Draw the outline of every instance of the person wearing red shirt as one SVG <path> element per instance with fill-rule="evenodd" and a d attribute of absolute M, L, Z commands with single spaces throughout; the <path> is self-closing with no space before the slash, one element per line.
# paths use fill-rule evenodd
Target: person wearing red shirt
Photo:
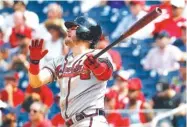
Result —
<path fill-rule="evenodd" d="M 47 112 L 47 109 L 51 107 L 53 103 L 53 95 L 52 91 L 47 87 L 49 86 L 44 85 L 38 88 L 32 88 L 29 84 L 27 88 L 26 87 L 25 96 L 26 98 L 30 95 L 34 93 L 39 95 L 41 100 L 44 105 L 44 106 L 46 109 Z"/>
<path fill-rule="evenodd" d="M 149 12 L 153 11 L 156 7 L 160 7 L 158 8 L 162 9 L 162 13 L 164 14 L 163 18 L 164 20 L 167 16 L 167 18 L 170 17 L 171 17 L 172 13 L 172 7 L 170 3 L 170 0 L 164 1 L 166 0 L 162 0 L 161 3 L 162 4 L 153 5 L 149 7 L 151 8 L 148 8 L 148 12 Z"/>
<path fill-rule="evenodd" d="M 52 122 L 46 119 L 45 118 L 45 113 L 43 105 L 44 106 L 41 102 L 35 102 L 30 106 L 30 110 L 29 115 L 30 121 L 24 124 L 23 127 L 53 127 L 51 123 Z"/>
<path fill-rule="evenodd" d="M 138 78 L 133 78 L 128 81 L 128 87 L 129 91 L 128 92 L 128 96 L 129 100 L 127 104 L 126 102 L 125 109 L 128 110 L 133 110 L 133 112 L 127 113 L 124 114 L 124 116 L 128 117 L 128 118 L 130 122 L 130 124 L 143 123 L 145 123 L 151 121 L 152 117 L 152 113 L 144 113 L 140 112 L 140 110 L 147 109 L 152 109 L 152 107 L 146 102 L 141 102 L 143 101 L 139 100 L 139 96 L 142 88 L 142 84 L 140 79 Z"/>
<path fill-rule="evenodd" d="M 123 118 L 121 114 L 116 112 L 110 112 L 106 114 L 106 118 L 110 126 L 115 127 L 128 126 L 129 124 L 128 120 L 124 118 Z M 109 89 L 108 90 L 105 95 L 105 108 L 108 110 L 115 110 L 116 108 L 116 103 L 117 103 L 116 101 L 118 94 L 115 90 Z"/>
<path fill-rule="evenodd" d="M 164 30 L 168 32 L 171 36 L 178 38 L 180 38 L 182 34 L 180 27 L 185 21 L 186 23 L 186 19 L 182 17 L 182 15 L 185 4 L 183 0 L 178 1 L 174 0 L 171 1 L 172 9 L 172 14 L 170 18 L 166 19 L 161 22 L 155 24 L 155 31 L 154 29 L 153 34 L 156 34 Z"/>
<path fill-rule="evenodd" d="M 0 93 L 0 99 L 3 101 L 8 103 L 11 107 L 15 107 L 19 105 L 23 102 L 24 98 L 24 93 L 16 86 L 18 86 L 19 78 L 18 73 L 16 72 L 8 72 L 5 76 L 5 87 Z"/>
<path fill-rule="evenodd" d="M 55 115 L 51 120 L 52 123 L 54 127 L 61 127 L 65 126 L 65 120 L 62 118 L 61 113 L 59 113 Z"/>
<path fill-rule="evenodd" d="M 12 48 L 16 47 L 18 46 L 21 39 L 26 38 L 31 39 L 32 29 L 28 27 L 25 25 L 25 21 L 23 12 L 17 11 L 16 11 L 13 16 L 14 20 L 14 22 L 15 26 L 12 28 L 12 32 L 9 38 L 10 43 Z"/>
<path fill-rule="evenodd" d="M 128 80 L 131 74 L 130 72 L 123 70 L 119 70 L 121 71 L 118 71 L 114 77 L 115 77 L 115 82 L 112 88 L 113 89 L 118 93 L 118 95 L 116 103 L 116 108 L 119 109 L 123 109 L 125 107 L 125 103 L 127 103 L 128 99 L 127 95 L 128 93 Z M 138 99 L 144 102 L 145 100 L 145 98 L 142 92 L 141 91 Z"/>

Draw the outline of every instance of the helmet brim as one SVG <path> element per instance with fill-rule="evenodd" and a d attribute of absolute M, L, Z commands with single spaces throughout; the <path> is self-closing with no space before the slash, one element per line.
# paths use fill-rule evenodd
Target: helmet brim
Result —
<path fill-rule="evenodd" d="M 74 22 L 70 22 L 68 21 L 64 23 L 66 24 L 65 25 L 67 29 L 71 28 L 75 26 L 77 26 L 79 25 Z"/>

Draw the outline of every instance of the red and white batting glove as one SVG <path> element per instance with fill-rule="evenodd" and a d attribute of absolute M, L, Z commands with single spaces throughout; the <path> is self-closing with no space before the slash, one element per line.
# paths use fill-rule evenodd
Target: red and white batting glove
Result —
<path fill-rule="evenodd" d="M 32 40 L 32 42 L 30 46 L 29 45 L 30 55 L 30 65 L 29 72 L 35 75 L 37 75 L 39 72 L 39 63 L 42 58 L 48 53 L 48 50 L 46 50 L 42 51 L 43 44 L 44 40 L 42 39 L 38 40 L 40 39 L 34 39 L 36 40 Z"/>
<path fill-rule="evenodd" d="M 100 62 L 97 58 L 96 60 L 92 54 L 88 54 L 87 57 L 88 58 L 84 61 L 84 65 L 91 70 L 96 77 L 97 79 L 102 80 L 107 80 L 111 77 L 112 73 L 112 67 L 111 67 L 105 62 Z"/>

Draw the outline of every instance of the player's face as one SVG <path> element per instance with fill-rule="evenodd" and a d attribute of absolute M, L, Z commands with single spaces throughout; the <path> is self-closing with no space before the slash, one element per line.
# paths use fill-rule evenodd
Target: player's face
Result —
<path fill-rule="evenodd" d="M 67 35 L 65 39 L 65 43 L 69 48 L 70 46 L 70 48 L 74 46 L 76 41 L 77 41 L 76 32 L 77 26 L 71 28 L 69 28 L 67 32 Z"/>

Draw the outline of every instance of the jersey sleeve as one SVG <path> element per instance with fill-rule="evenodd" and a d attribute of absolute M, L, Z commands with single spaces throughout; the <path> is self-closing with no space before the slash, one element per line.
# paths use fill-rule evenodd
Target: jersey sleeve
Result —
<path fill-rule="evenodd" d="M 64 62 L 64 57 L 60 57 L 62 58 L 54 58 L 48 62 L 46 63 L 45 64 L 42 69 L 46 69 L 49 70 L 49 71 L 51 74 L 54 82 L 57 78 L 56 71 L 56 69 L 58 66 L 63 64 Z"/>

